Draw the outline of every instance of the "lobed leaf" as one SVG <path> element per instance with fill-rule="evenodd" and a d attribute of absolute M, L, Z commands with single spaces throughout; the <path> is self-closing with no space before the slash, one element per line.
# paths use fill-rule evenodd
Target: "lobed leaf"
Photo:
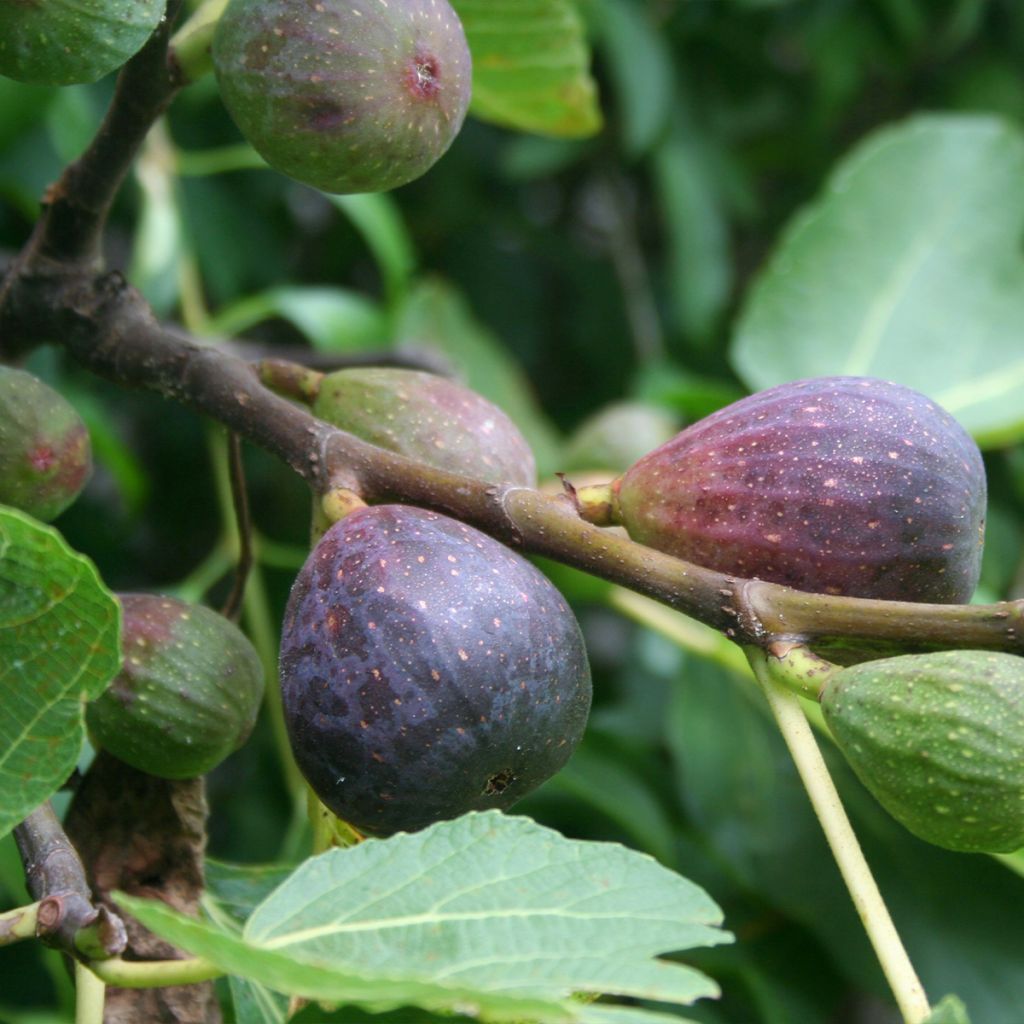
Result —
<path fill-rule="evenodd" d="M 681 1005 L 717 993 L 717 985 L 696 969 L 657 958 L 664 952 L 731 941 L 719 927 L 722 913 L 703 890 L 643 855 L 614 844 L 568 840 L 528 819 L 487 812 L 439 823 L 421 832 L 368 841 L 349 850 L 333 850 L 304 863 L 252 912 L 240 936 L 229 927 L 192 922 L 157 904 L 119 897 L 119 902 L 160 935 L 228 971 L 293 995 L 346 1002 L 382 1010 L 404 1005 L 478 1015 L 485 1020 L 567 1021 L 582 1024 L 652 1024 L 661 1017 L 636 1008 L 594 1007 L 569 998 L 575 992 L 620 994 Z"/>
<path fill-rule="evenodd" d="M 0 757 L 0 837 L 7 832 L 56 791 L 75 767 L 84 737 L 83 704 L 103 692 L 120 667 L 120 608 L 88 559 L 70 549 L 57 531 L 12 508 L 0 506 Z"/>

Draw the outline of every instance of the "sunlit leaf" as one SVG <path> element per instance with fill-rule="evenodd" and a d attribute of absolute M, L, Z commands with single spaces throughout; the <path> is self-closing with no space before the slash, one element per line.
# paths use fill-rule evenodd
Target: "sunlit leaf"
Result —
<path fill-rule="evenodd" d="M 590 1015 L 585 1005 L 569 998 L 573 992 L 609 993 L 683 1004 L 718 993 L 714 982 L 688 966 L 656 958 L 660 953 L 730 941 L 718 927 L 722 913 L 701 889 L 643 855 L 614 844 L 572 841 L 527 819 L 486 812 L 435 825 L 419 833 L 369 841 L 349 850 L 333 850 L 305 862 L 250 915 L 241 934 L 186 919 L 160 905 L 133 899 L 119 900 L 155 932 L 232 973 L 256 979 L 279 991 L 385 1009 L 406 1005 L 476 1014 L 485 1020 L 512 1020 L 516 1014 L 536 1021 L 613 1022 L 617 1015 Z M 622 1023 L 652 1024 L 658 1019 L 633 1008 Z"/>
<path fill-rule="evenodd" d="M 519 130 L 559 136 L 579 137 L 594 134 L 602 125 L 595 84 L 589 72 L 590 55 L 580 17 L 571 0 L 451 0 L 462 21 L 473 58 L 473 90 L 470 112 L 479 118 Z"/>
<path fill-rule="evenodd" d="M 814 375 L 851 374 L 886 378 L 924 391 L 956 416 L 982 445 L 995 446 L 1024 436 L 1024 264 L 1019 243 L 1024 221 L 1024 138 L 1014 125 L 989 116 L 922 116 L 875 133 L 841 163 L 818 200 L 794 219 L 750 295 L 736 335 L 732 361 L 748 385 L 755 389 Z"/>

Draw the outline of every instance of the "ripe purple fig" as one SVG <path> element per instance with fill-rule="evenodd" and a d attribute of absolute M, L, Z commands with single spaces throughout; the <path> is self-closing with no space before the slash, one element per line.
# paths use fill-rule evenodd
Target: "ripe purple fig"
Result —
<path fill-rule="evenodd" d="M 0 503 L 8 504 L 44 521 L 53 520 L 73 502 L 87 482 L 92 470 L 90 439 L 85 425 L 76 411 L 61 395 L 41 380 L 22 370 L 0 366 Z"/>
<path fill-rule="evenodd" d="M 356 368 L 337 371 L 324 377 L 312 407 L 316 416 L 378 446 L 443 469 L 492 482 L 536 486 L 536 467 L 533 453 L 517 427 L 502 410 L 477 393 L 449 379 L 432 374 L 397 368 Z"/>
<path fill-rule="evenodd" d="M 310 185 L 335 194 L 393 189 L 424 174 L 448 148 L 463 123 L 471 90 L 471 60 L 462 25 L 447 0 L 233 0 L 218 22 L 213 44 L 213 58 L 223 101 L 245 137 L 274 168 Z"/>
<path fill-rule="evenodd" d="M 638 542 L 729 574 L 786 584 L 803 591 L 889 600 L 953 603 L 969 601 L 979 578 L 986 503 L 985 470 L 976 444 L 951 415 L 920 393 L 893 383 L 869 378 L 837 377 L 798 381 L 760 392 L 726 407 L 691 426 L 638 462 L 613 484 L 615 517 Z"/>
<path fill-rule="evenodd" d="M 473 810 L 508 807 L 563 767 L 583 734 L 592 696 L 589 669 L 579 627 L 561 595 L 532 564 L 481 532 L 443 516 L 412 507 L 384 505 L 359 509 L 331 527 L 314 549 L 295 582 L 284 618 L 280 670 L 284 714 L 297 764 L 323 803 L 341 818 L 374 835 L 414 829 Z"/>

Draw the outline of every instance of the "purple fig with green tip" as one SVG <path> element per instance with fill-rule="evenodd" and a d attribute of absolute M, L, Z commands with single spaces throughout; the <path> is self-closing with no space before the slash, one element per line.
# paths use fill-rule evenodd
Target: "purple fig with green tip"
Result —
<path fill-rule="evenodd" d="M 613 514 L 635 541 L 734 576 L 766 580 L 817 593 L 892 600 L 959 604 L 970 599 L 979 578 L 986 507 L 986 477 L 978 446 L 951 415 L 921 393 L 897 384 L 871 378 L 833 377 L 795 381 L 749 396 L 695 423 L 633 465 L 613 485 Z"/>

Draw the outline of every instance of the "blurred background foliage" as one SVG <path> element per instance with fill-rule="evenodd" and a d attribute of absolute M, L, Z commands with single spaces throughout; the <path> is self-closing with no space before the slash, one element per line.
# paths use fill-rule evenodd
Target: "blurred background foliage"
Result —
<path fill-rule="evenodd" d="M 980 600 L 1024 596 L 1021 523 L 1024 494 L 1024 270 L 1020 248 L 1024 216 L 1024 4 L 1010 0 L 557 0 L 584 23 L 603 117 L 556 125 L 559 135 L 526 134 L 472 117 L 446 157 L 426 177 L 388 196 L 326 197 L 265 169 L 225 115 L 211 78 L 188 88 L 150 139 L 115 212 L 107 256 L 147 294 L 159 314 L 207 337 L 244 337 L 301 358 L 398 347 L 442 360 L 521 423 L 545 473 L 610 476 L 679 427 L 756 388 L 810 373 L 873 372 L 925 390 L 959 414 L 986 449 L 991 511 Z M 577 572 L 543 563 L 574 603 L 587 636 L 597 685 L 592 727 L 569 767 L 520 808 L 570 835 L 624 841 L 701 883 L 723 906 L 739 942 L 692 957 L 722 984 L 723 999 L 686 1013 L 710 1024 L 882 1024 L 899 1019 L 783 747 L 730 644 L 693 622 Z M 88 420 L 100 464 L 84 498 L 58 522 L 72 546 L 91 555 L 114 590 L 155 589 L 215 603 L 223 594 L 235 543 L 225 486 L 223 437 L 182 409 L 87 378 L 44 347 L 29 366 L 60 387 Z M 977 1024 L 1019 1024 L 1024 997 L 1023 861 L 951 854 L 920 843 L 884 816 L 835 756 L 829 759 L 929 995 L 958 992 Z M 0 259 L 16 252 L 29 233 L 44 189 L 87 142 L 107 104 L 113 83 L 51 90 L 0 80 Z M 306 849 L 267 720 L 252 742 L 210 777 L 212 855 L 245 863 L 296 858 Z M 269 665 L 287 589 L 305 553 L 309 501 L 300 483 L 265 454 L 246 452 L 260 563 L 247 597 L 245 623 Z M 70 989 L 59 960 L 26 945 L 4 951 L 0 1019 L 17 1022 L 69 1020 Z M 0 892 L 12 906 L 25 897 L 11 840 L 0 843 Z M 567 52 L 586 106 L 586 45 Z M 508 124 L 498 96 L 482 95 L 475 113 Z"/>

